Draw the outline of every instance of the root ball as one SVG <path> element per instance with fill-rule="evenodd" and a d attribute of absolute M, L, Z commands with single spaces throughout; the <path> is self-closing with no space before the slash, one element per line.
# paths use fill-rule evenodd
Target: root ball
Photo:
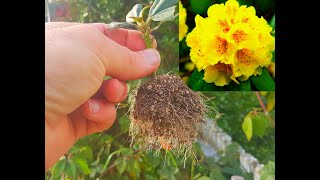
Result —
<path fill-rule="evenodd" d="M 131 121 L 130 130 L 130 135 L 135 139 L 140 139 L 144 144 L 154 148 L 159 147 L 166 149 L 184 149 L 184 151 L 194 143 L 201 133 L 201 128 L 205 121 L 206 108 L 202 99 L 199 93 L 193 91 L 183 82 L 179 76 L 166 74 L 156 76 L 149 81 L 139 86 L 135 93 L 134 100 L 131 107 L 130 117 Z"/>

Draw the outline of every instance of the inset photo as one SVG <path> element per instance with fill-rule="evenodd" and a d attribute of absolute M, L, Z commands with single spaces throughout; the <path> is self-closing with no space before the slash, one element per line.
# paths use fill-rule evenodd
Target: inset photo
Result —
<path fill-rule="evenodd" d="M 275 0 L 205 0 L 201 1 L 191 0 L 179 0 L 179 74 L 182 79 L 192 90 L 199 91 L 275 91 Z"/>

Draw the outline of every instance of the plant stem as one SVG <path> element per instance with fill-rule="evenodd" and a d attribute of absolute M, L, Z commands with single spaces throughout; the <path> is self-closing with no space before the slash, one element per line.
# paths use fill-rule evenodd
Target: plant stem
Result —
<path fill-rule="evenodd" d="M 151 41 L 149 32 L 147 31 L 143 36 L 144 41 L 146 45 L 146 48 L 152 48 L 152 42 Z"/>
<path fill-rule="evenodd" d="M 148 28 L 144 33 L 143 35 L 143 39 L 146 45 L 146 48 L 153 48 L 152 45 L 152 41 L 154 40 L 150 38 L 150 32 Z M 155 76 L 156 74 L 156 70 L 155 72 L 151 74 L 151 78 Z"/>
<path fill-rule="evenodd" d="M 256 95 L 261 107 L 266 114 L 267 112 L 267 111 L 265 107 L 264 103 L 263 103 L 261 98 L 259 92 L 255 92 Z"/>

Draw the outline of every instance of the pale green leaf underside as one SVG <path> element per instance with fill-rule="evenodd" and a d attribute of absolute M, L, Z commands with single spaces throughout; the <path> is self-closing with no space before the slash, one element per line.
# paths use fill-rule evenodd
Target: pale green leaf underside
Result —
<path fill-rule="evenodd" d="M 135 25 L 127 22 L 111 22 L 108 27 L 109 31 L 110 30 L 117 28 L 133 28 L 134 26 Z"/>
<path fill-rule="evenodd" d="M 155 21 L 169 21 L 173 20 L 174 16 L 175 8 L 177 6 L 173 6 L 171 7 L 170 7 L 161 11 L 156 14 L 152 16 L 151 17 L 152 20 Z"/>
<path fill-rule="evenodd" d="M 152 16 L 160 12 L 177 4 L 178 2 L 178 0 L 155 0 L 152 5 L 150 9 L 149 14 Z"/>
<path fill-rule="evenodd" d="M 126 22 L 132 23 L 135 21 L 131 18 L 129 17 L 141 17 L 139 16 L 141 11 L 142 11 L 143 7 L 141 4 L 136 4 L 129 12 L 126 16 Z"/>

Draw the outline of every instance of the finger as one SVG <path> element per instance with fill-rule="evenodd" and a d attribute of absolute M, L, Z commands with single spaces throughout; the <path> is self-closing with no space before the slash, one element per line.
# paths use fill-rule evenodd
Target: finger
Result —
<path fill-rule="evenodd" d="M 102 83 L 99 89 L 91 98 L 96 99 L 103 99 L 107 98 L 107 100 L 111 102 L 118 103 L 126 99 L 127 95 L 128 87 L 126 83 L 126 82 L 113 78 L 110 79 L 106 80 L 105 79 Z"/>
<path fill-rule="evenodd" d="M 48 30 L 59 28 L 68 27 L 78 25 L 82 23 L 72 22 L 47 22 L 49 23 L 45 23 L 45 29 Z"/>
<path fill-rule="evenodd" d="M 101 91 L 103 95 L 107 98 L 107 100 L 114 103 L 118 103 L 122 101 L 126 98 L 128 88 L 126 83 L 117 79 L 113 78 L 106 80 L 101 87 Z"/>
<path fill-rule="evenodd" d="M 98 29 L 98 30 L 111 39 L 119 44 L 128 48 L 133 51 L 140 51 L 146 49 L 146 46 L 144 41 L 141 36 L 143 34 L 142 33 L 136 30 L 130 30 L 121 28 L 110 30 L 109 31 L 108 26 L 107 24 L 99 23 L 93 23 L 92 25 Z M 153 39 L 153 40 L 152 46 L 155 50 L 157 46 L 157 43 L 155 39 Z"/>
<path fill-rule="evenodd" d="M 88 119 L 87 130 L 87 134 L 90 134 L 95 132 L 99 132 L 107 129 L 111 127 L 115 120 L 116 116 L 116 111 L 115 104 L 109 102 L 105 99 L 91 99 L 84 103 L 81 107 L 81 111 L 84 117 Z"/>

